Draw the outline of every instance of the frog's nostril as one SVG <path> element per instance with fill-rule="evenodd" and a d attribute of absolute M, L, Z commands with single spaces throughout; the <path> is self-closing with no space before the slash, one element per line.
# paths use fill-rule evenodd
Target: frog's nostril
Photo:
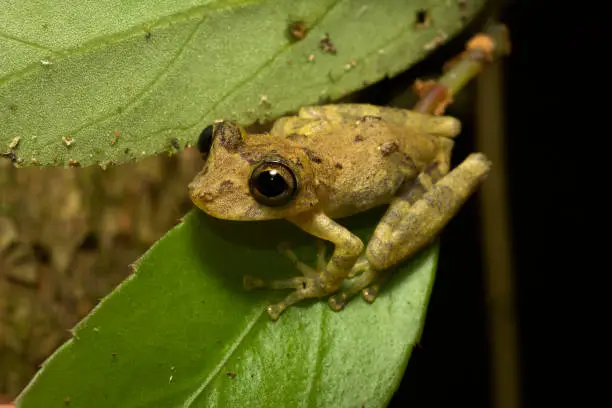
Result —
<path fill-rule="evenodd" d="M 188 186 L 188 191 L 192 196 L 195 191 L 196 191 L 198 186 L 195 182 L 190 182 Z"/>

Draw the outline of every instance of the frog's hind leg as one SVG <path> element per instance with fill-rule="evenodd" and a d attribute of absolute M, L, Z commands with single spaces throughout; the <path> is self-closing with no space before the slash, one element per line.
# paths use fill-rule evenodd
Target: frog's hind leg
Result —
<path fill-rule="evenodd" d="M 330 298 L 330 306 L 336 310 L 342 309 L 351 297 L 363 290 L 362 294 L 366 300 L 372 302 L 377 295 L 382 282 L 388 278 L 390 268 L 413 255 L 433 239 L 454 215 L 485 178 L 490 168 L 490 163 L 481 153 L 471 155 L 462 163 L 445 176 L 439 168 L 430 167 L 410 186 L 402 191 L 393 201 L 375 231 L 366 249 L 368 264 L 365 270 L 353 280 L 346 283 L 338 293 Z"/>
<path fill-rule="evenodd" d="M 391 236 L 393 231 L 399 224 L 412 205 L 416 202 L 444 175 L 448 168 L 447 160 L 433 162 L 412 182 L 403 185 L 396 194 L 396 198 L 392 202 L 377 226 L 370 242 L 384 239 Z M 377 271 L 370 266 L 365 255 L 359 259 L 364 261 L 355 265 L 350 275 L 354 279 L 346 282 L 341 290 L 329 299 L 329 306 L 335 310 L 341 310 L 353 296 L 363 289 L 373 293 L 378 293 L 379 288 L 392 274 L 389 270 Z M 372 290 L 365 289 L 367 285 L 371 285 Z M 365 299 L 369 300 L 370 296 Z"/>

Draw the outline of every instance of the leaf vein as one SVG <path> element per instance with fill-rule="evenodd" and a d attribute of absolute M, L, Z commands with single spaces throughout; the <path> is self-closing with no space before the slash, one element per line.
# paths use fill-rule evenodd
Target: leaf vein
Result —
<path fill-rule="evenodd" d="M 202 19 L 197 25 L 185 41 L 178 49 L 176 53 L 173 57 L 160 72 L 157 76 L 156 76 L 136 95 L 132 99 L 128 101 L 121 107 L 123 112 L 133 106 L 141 100 L 167 73 L 187 47 L 206 18 L 204 15 Z M 72 131 L 69 135 L 75 135 L 85 129 L 119 114 L 115 111 L 112 111 L 80 126 Z M 47 143 L 42 145 L 43 147 L 47 147 L 56 142 L 54 138 Z"/>
<path fill-rule="evenodd" d="M 323 358 L 324 354 L 323 347 L 323 339 L 325 331 L 326 325 L 326 321 L 325 317 L 326 315 L 326 311 L 322 306 L 321 310 L 321 314 L 319 330 L 320 331 L 319 335 L 317 339 L 317 351 L 316 358 L 314 364 L 314 371 L 310 378 L 308 385 L 308 390 L 306 394 L 308 396 L 309 406 L 316 406 L 316 396 L 317 396 L 315 384 L 319 382 L 322 374 Z"/>
<path fill-rule="evenodd" d="M 198 389 L 188 396 L 183 405 L 184 408 L 190 408 L 194 402 L 198 397 L 208 386 L 217 375 L 226 363 L 233 355 L 242 342 L 252 330 L 254 326 L 264 313 L 265 308 L 258 307 L 259 311 L 254 317 L 246 326 L 231 346 L 229 350 L 216 367 L 211 372 Z"/>
<path fill-rule="evenodd" d="M 114 42 L 119 42 L 143 30 L 142 26 L 153 28 L 164 23 L 179 23 L 195 17 L 202 12 L 202 19 L 213 12 L 229 7 L 227 6 L 218 6 L 200 5 L 183 10 L 176 11 L 175 13 L 157 18 L 156 20 L 140 23 L 135 26 L 125 30 L 103 35 L 99 37 L 95 37 L 77 47 L 64 49 L 55 51 L 57 55 L 61 55 L 62 59 L 76 55 L 85 53 L 110 44 Z M 15 71 L 3 77 L 0 77 L 0 85 L 5 83 L 14 78 L 18 78 L 36 69 L 40 69 L 40 64 L 36 62 L 20 70 Z M 240 4 L 235 7 L 240 7 L 249 4 L 264 2 L 265 0 L 245 0 Z M 38 46 L 42 48 L 52 50 L 43 46 Z"/>
<path fill-rule="evenodd" d="M 197 126 L 212 112 L 221 104 L 239 91 L 243 87 L 250 82 L 273 63 L 283 52 L 292 47 L 292 44 L 287 44 L 279 49 L 271 58 L 266 61 L 250 75 L 231 89 L 205 112 L 199 117 L 195 123 L 181 127 L 174 127 L 161 129 L 146 136 L 148 137 L 172 130 L 180 130 L 185 131 L 193 128 Z M 327 8 L 315 22 L 311 26 L 309 30 L 311 31 L 319 25 L 324 18 L 328 15 L 330 11 L 344 0 L 337 0 Z M 136 139 L 137 142 L 143 139 Z"/>
<path fill-rule="evenodd" d="M 0 32 L 0 37 L 20 43 L 28 46 L 34 48 L 46 51 L 54 54 L 58 52 L 50 48 L 34 42 L 25 40 L 17 37 L 12 36 L 8 34 Z"/>

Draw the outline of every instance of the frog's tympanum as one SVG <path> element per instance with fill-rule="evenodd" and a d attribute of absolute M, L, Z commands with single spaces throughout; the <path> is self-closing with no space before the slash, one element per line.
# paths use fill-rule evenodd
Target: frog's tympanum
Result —
<path fill-rule="evenodd" d="M 302 108 L 296 116 L 284 117 L 276 121 L 270 132 L 265 134 L 247 134 L 242 127 L 232 121 L 219 121 L 203 130 L 198 143 L 200 150 L 207 156 L 205 166 L 189 185 L 190 198 L 203 211 L 216 218 L 241 221 L 286 219 L 311 235 L 331 242 L 335 249 L 327 262 L 320 246 L 316 269 L 301 263 L 287 247 L 282 251 L 293 260 L 302 276 L 268 282 L 252 277 L 245 277 L 244 282 L 246 288 L 266 287 L 276 289 L 295 289 L 284 301 L 268 306 L 269 315 L 275 320 L 286 309 L 300 300 L 330 295 L 329 304 L 333 310 L 341 310 L 352 296 L 360 292 L 367 301 L 373 302 L 392 267 L 414 254 L 432 240 L 485 178 L 491 163 L 480 153 L 471 154 L 449 173 L 453 139 L 460 131 L 460 122 L 455 118 L 423 114 L 407 110 L 366 105 L 346 104 Z M 384 205 L 389 206 L 364 249 L 363 241 L 334 220 Z"/>

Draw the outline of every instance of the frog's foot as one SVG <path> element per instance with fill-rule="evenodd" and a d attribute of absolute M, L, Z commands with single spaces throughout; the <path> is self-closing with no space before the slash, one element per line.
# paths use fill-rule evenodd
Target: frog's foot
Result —
<path fill-rule="evenodd" d="M 373 303 L 379 292 L 382 284 L 388 280 L 391 274 L 389 271 L 377 271 L 370 267 L 364 259 L 364 265 L 357 263 L 354 269 L 358 267 L 361 269 L 361 273 L 351 280 L 346 282 L 338 293 L 330 297 L 329 302 L 330 307 L 337 311 L 342 310 L 355 295 L 361 292 L 364 299 L 370 303 Z"/>
<path fill-rule="evenodd" d="M 267 310 L 270 316 L 273 320 L 277 320 L 282 312 L 290 306 L 304 299 L 321 297 L 334 292 L 337 288 L 324 285 L 321 278 L 321 272 L 325 270 L 325 244 L 321 241 L 317 241 L 317 265 L 315 269 L 300 261 L 293 251 L 289 247 L 286 243 L 280 244 L 278 248 L 280 252 L 291 260 L 296 267 L 304 276 L 295 277 L 286 279 L 268 281 L 255 277 L 245 276 L 243 281 L 245 289 L 249 290 L 259 288 L 282 289 L 294 289 L 296 290 L 279 303 L 268 306 Z"/>
<path fill-rule="evenodd" d="M 269 305 L 267 309 L 268 313 L 273 320 L 277 320 L 282 312 L 292 305 L 302 300 L 312 298 L 318 298 L 334 292 L 338 288 L 323 284 L 322 280 L 319 276 L 315 277 L 308 277 L 304 276 L 278 280 L 265 281 L 261 279 L 248 276 L 244 276 L 244 286 L 248 289 L 260 288 L 281 289 L 296 289 L 282 301 L 276 304 Z"/>
<path fill-rule="evenodd" d="M 380 287 L 384 284 L 389 280 L 392 275 L 391 271 L 387 270 L 386 271 L 382 271 L 378 273 L 376 277 L 370 285 L 362 290 L 362 296 L 367 302 L 372 303 L 374 302 L 380 292 Z"/>

